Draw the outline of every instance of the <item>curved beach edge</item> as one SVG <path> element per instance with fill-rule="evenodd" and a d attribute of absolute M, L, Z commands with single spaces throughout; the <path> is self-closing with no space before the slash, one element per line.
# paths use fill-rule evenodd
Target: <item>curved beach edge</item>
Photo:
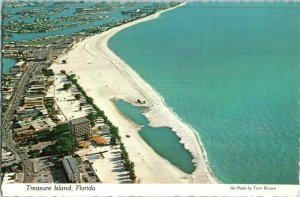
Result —
<path fill-rule="evenodd" d="M 141 183 L 221 183 L 213 174 L 208 164 L 203 146 L 199 137 L 192 127 L 183 122 L 166 104 L 158 92 L 139 76 L 135 71 L 108 48 L 107 44 L 110 38 L 120 31 L 124 29 L 142 22 L 157 18 L 162 13 L 176 8 L 185 5 L 184 3 L 174 7 L 111 29 L 98 35 L 92 36 L 76 44 L 68 54 L 61 56 L 58 61 L 67 58 L 68 64 L 56 64 L 52 65 L 52 69 L 56 72 L 63 70 L 74 73 L 79 77 L 78 81 L 81 85 L 94 100 L 95 104 L 104 110 L 109 119 L 118 127 L 123 140 L 131 159 L 135 164 L 135 171 Z M 123 116 L 115 106 L 114 99 L 121 99 L 127 102 L 137 105 L 136 101 L 139 99 L 147 103 L 142 105 L 150 109 L 144 114 L 150 123 L 150 126 L 157 127 L 168 127 L 172 129 L 180 139 L 180 141 L 193 156 L 193 161 L 196 165 L 196 169 L 193 174 L 187 174 L 176 167 L 156 153 L 141 137 L 138 132 L 140 128 L 139 126 Z M 130 138 L 124 137 L 130 133 Z"/>

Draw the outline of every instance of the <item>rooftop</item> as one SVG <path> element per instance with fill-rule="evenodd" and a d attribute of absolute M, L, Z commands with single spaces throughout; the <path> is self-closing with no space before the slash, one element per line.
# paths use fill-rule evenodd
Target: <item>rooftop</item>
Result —
<path fill-rule="evenodd" d="M 71 124 L 78 124 L 86 122 L 90 122 L 89 121 L 86 117 L 83 117 L 79 118 L 71 120 L 70 121 Z"/>
<path fill-rule="evenodd" d="M 95 143 L 99 145 L 107 144 L 106 140 L 104 140 L 106 139 L 100 136 L 94 135 L 92 138 Z"/>
<path fill-rule="evenodd" d="M 22 66 L 24 63 L 25 65 L 25 61 L 20 61 L 15 64 L 17 66 Z"/>
<path fill-rule="evenodd" d="M 75 159 L 72 157 L 70 158 L 66 158 L 62 160 L 63 166 L 67 175 L 68 178 L 70 182 L 80 182 L 80 170 Z"/>

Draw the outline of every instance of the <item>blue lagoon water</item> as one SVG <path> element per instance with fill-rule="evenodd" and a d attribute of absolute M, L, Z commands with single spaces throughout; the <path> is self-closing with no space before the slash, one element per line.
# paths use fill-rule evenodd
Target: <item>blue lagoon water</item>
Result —
<path fill-rule="evenodd" d="M 180 139 L 176 135 L 170 128 L 162 127 L 155 128 L 148 125 L 149 123 L 148 121 L 142 113 L 144 113 L 146 109 L 139 107 L 132 106 L 132 105 L 121 100 L 119 100 L 115 103 L 117 107 L 120 111 L 122 113 L 133 121 L 142 126 L 142 127 L 139 133 L 144 140 L 159 154 L 165 158 L 177 167 L 184 171 L 184 172 L 191 173 L 196 169 L 192 161 L 193 158 L 191 154 L 184 148 L 183 144 L 179 143 Z M 181 153 L 179 155 L 175 153 Z"/>
<path fill-rule="evenodd" d="M 300 3 L 191 3 L 180 8 L 164 13 L 157 19 L 128 28 L 115 35 L 109 42 L 109 47 L 132 67 L 164 97 L 166 102 L 182 119 L 193 127 L 199 134 L 206 150 L 209 163 L 215 175 L 222 181 L 226 183 L 255 183 L 298 184 L 298 145 L 300 122 L 299 104 L 300 84 L 300 35 L 299 31 L 300 21 Z M 143 136 L 150 139 L 153 135 Z M 175 153 L 181 155 L 182 151 Z"/>

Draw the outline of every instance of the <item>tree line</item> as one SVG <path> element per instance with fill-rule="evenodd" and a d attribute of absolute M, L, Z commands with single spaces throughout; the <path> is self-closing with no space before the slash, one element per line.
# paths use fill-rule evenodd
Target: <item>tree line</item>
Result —
<path fill-rule="evenodd" d="M 91 105 L 96 112 L 96 114 L 90 114 L 86 117 L 90 120 L 92 124 L 96 118 L 99 117 L 103 118 L 104 122 L 110 129 L 110 144 L 113 146 L 117 144 L 118 142 L 120 145 L 121 155 L 122 161 L 123 159 L 124 168 L 129 172 L 129 176 L 133 183 L 134 181 L 135 183 L 136 177 L 134 167 L 135 166 L 134 162 L 130 161 L 128 153 L 119 133 L 118 127 L 112 124 L 112 123 L 107 117 L 104 112 L 104 111 L 100 110 L 94 103 L 92 98 L 87 95 L 85 91 L 78 83 L 77 79 L 75 79 L 75 74 L 69 75 L 63 70 L 61 70 L 61 73 L 65 75 L 70 82 L 75 85 L 78 91 L 80 91 L 83 96 L 86 100 L 87 103 Z"/>

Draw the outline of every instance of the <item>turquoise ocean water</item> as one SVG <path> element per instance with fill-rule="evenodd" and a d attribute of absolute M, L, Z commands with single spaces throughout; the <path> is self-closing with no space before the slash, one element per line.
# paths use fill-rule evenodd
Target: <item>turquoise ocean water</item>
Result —
<path fill-rule="evenodd" d="M 157 19 L 128 28 L 115 35 L 109 42 L 109 47 L 133 68 L 163 96 L 166 102 L 184 121 L 192 126 L 199 134 L 206 150 L 209 163 L 215 175 L 222 181 L 226 183 L 253 183 L 298 184 L 298 146 L 300 119 L 299 107 L 300 81 L 300 19 L 300 3 L 192 3 L 185 6 L 163 14 Z M 179 149 L 168 154 L 179 155 L 183 154 L 184 150 Z M 153 138 L 154 134 L 149 133 L 146 138 Z M 173 138 L 168 138 L 169 141 L 177 141 Z M 146 141 L 152 146 L 151 141 Z"/>

